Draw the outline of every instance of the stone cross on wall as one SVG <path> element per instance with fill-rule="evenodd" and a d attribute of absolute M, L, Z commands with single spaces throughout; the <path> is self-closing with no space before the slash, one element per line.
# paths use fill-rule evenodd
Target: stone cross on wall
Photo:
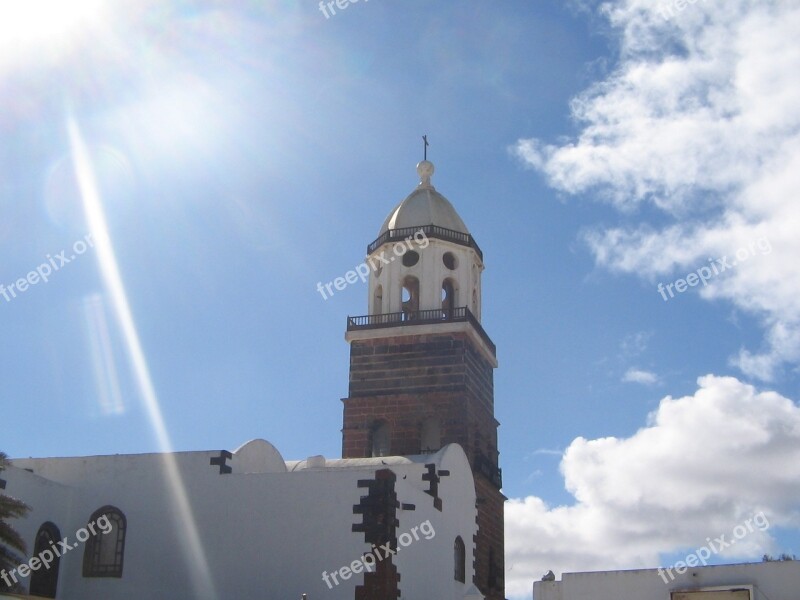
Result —
<path fill-rule="evenodd" d="M 227 464 L 227 460 L 231 459 L 232 455 L 229 451 L 221 450 L 219 457 L 214 457 L 210 459 L 210 466 L 219 466 L 219 474 L 230 474 L 232 471 L 232 467 Z"/>
<path fill-rule="evenodd" d="M 445 477 L 450 475 L 449 470 L 440 470 L 437 472 L 435 463 L 425 464 L 427 471 L 428 472 L 422 475 L 422 480 L 429 482 L 429 489 L 424 492 L 434 498 L 434 506 L 437 510 L 442 511 L 442 501 L 438 494 L 438 488 L 441 477 Z"/>

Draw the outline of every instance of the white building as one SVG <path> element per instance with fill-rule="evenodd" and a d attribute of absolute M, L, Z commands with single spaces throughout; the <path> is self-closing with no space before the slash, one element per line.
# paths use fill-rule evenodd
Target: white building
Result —
<path fill-rule="evenodd" d="M 462 599 L 470 592 L 468 584 L 454 580 L 454 548 L 461 539 L 464 551 L 461 568 L 472 574 L 472 541 L 477 529 L 474 484 L 468 460 L 460 446 L 452 444 L 431 455 L 400 457 L 325 460 L 322 456 L 286 463 L 275 448 L 264 440 L 253 440 L 232 453 L 218 451 L 63 458 L 19 459 L 3 474 L 8 492 L 33 506 L 29 516 L 14 525 L 25 540 L 30 540 L 32 557 L 66 537 L 61 558 L 25 577 L 15 576 L 38 590 L 51 585 L 46 597 L 80 600 L 178 599 L 300 599 L 305 592 L 310 599 L 351 600 L 368 572 L 377 577 L 384 568 L 397 569 L 404 599 Z M 374 548 L 369 536 L 380 536 L 381 523 L 370 522 L 372 517 L 395 521 L 396 555 L 386 557 L 387 549 Z M 114 529 L 79 534 L 87 540 L 81 544 L 75 535 L 106 513 Z M 189 520 L 172 483 L 183 488 L 192 508 Z M 167 457 L 174 460 L 180 481 L 166 481 L 176 474 L 166 462 Z"/>
<path fill-rule="evenodd" d="M 800 596 L 800 561 L 786 561 L 712 566 L 689 568 L 681 574 L 666 575 L 663 570 L 657 569 L 564 573 L 561 581 L 543 581 L 533 582 L 533 600 L 797 600 Z"/>

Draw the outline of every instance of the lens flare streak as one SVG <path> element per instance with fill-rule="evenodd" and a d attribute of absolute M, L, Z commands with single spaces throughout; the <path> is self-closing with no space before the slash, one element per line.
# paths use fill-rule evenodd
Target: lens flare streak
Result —
<path fill-rule="evenodd" d="M 83 308 L 89 339 L 96 384 L 99 398 L 100 409 L 103 415 L 119 415 L 125 413 L 125 408 L 120 389 L 119 381 L 106 318 L 105 307 L 102 296 L 97 293 L 84 298 Z"/>
<path fill-rule="evenodd" d="M 90 231 L 93 235 L 101 273 L 111 299 L 114 312 L 118 321 L 150 423 L 156 436 L 163 459 L 164 477 L 173 499 L 176 522 L 180 524 L 180 532 L 187 537 L 185 544 L 180 544 L 187 554 L 186 558 L 195 590 L 194 597 L 205 600 L 216 600 L 217 596 L 208 563 L 185 486 L 172 451 L 172 446 L 133 317 L 110 238 L 99 192 L 96 183 L 89 154 L 78 126 L 71 116 L 67 120 L 68 134 L 73 158 L 76 177 Z"/>

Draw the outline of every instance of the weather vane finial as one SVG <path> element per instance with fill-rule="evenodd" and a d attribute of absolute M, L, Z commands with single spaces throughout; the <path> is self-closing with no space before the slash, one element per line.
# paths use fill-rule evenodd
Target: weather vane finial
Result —
<path fill-rule="evenodd" d="M 427 149 L 429 145 L 429 143 L 427 139 L 427 135 L 423 135 L 422 137 L 424 144 L 424 160 L 427 160 Z"/>

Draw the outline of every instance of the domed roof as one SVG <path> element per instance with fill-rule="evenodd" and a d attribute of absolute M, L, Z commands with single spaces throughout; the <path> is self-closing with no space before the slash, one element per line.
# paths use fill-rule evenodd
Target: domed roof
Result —
<path fill-rule="evenodd" d="M 430 184 L 430 178 L 435 170 L 433 164 L 426 160 L 419 163 L 416 169 L 422 181 L 415 190 L 392 210 L 384 222 L 378 235 L 379 237 L 389 230 L 434 225 L 469 235 L 468 229 L 450 202 Z"/>

